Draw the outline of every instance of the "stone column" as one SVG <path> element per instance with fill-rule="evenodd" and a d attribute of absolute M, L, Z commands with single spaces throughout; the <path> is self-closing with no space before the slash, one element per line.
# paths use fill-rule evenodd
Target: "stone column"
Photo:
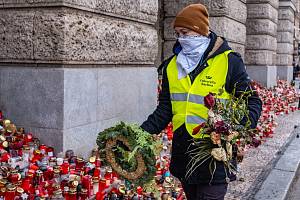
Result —
<path fill-rule="evenodd" d="M 228 40 L 230 45 L 234 50 L 238 52 L 243 56 L 246 37 L 246 28 L 245 24 L 246 20 L 246 0 L 203 0 L 199 1 L 193 0 L 164 0 L 164 10 L 165 14 L 164 23 L 164 44 L 163 57 L 166 58 L 171 55 L 173 45 L 175 41 L 173 34 L 174 30 L 171 26 L 171 24 L 178 11 L 179 11 L 186 6 L 192 3 L 203 3 L 208 8 L 210 19 L 211 30 L 215 32 L 219 35 L 224 37 Z"/>
<path fill-rule="evenodd" d="M 247 30 L 246 48 L 245 55 L 245 61 L 247 68 L 249 74 L 252 79 L 256 80 L 269 87 L 276 84 L 276 78 L 277 74 L 276 61 L 277 39 L 276 38 L 277 34 L 278 12 L 278 0 L 247 0 L 247 24 L 246 22 Z"/>
<path fill-rule="evenodd" d="M 293 60 L 294 47 L 295 31 L 294 33 L 296 5 L 291 1 L 284 1 L 280 0 L 279 3 L 278 25 L 277 36 L 277 75 L 279 79 L 281 79 L 291 81 L 293 77 L 293 68 L 292 64 Z"/>
<path fill-rule="evenodd" d="M 157 0 L 116 0 L 112 1 L 104 0 L 30 0 L 0 0 L 0 107 L 8 117 L 18 125 L 37 135 L 46 144 L 55 146 L 58 152 L 73 148 L 78 153 L 86 156 L 95 145 L 95 140 L 98 132 L 121 120 L 141 123 L 152 112 L 156 104 L 156 84 L 157 74 L 153 64 L 157 54 L 157 32 L 154 25 L 157 19 L 158 5 Z"/>

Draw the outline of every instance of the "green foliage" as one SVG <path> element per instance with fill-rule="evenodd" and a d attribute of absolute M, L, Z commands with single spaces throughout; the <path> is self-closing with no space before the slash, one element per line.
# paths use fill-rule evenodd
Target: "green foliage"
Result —
<path fill-rule="evenodd" d="M 129 124 L 121 122 L 116 125 L 105 130 L 99 133 L 96 142 L 98 146 L 100 153 L 102 159 L 106 165 L 110 164 L 106 161 L 105 152 L 106 142 L 111 139 L 114 139 L 120 136 L 124 136 L 128 140 L 131 150 L 129 149 L 123 144 L 121 142 L 116 145 L 113 149 L 116 161 L 125 171 L 132 172 L 136 170 L 137 166 L 137 162 L 135 158 L 136 154 L 139 153 L 142 155 L 145 165 L 147 169 L 144 173 L 142 177 L 136 180 L 130 182 L 135 186 L 142 186 L 154 179 L 153 178 L 156 172 L 155 162 L 156 162 L 157 149 L 159 149 L 161 145 L 160 141 L 156 141 L 150 134 L 141 129 L 138 125 L 134 124 Z M 122 174 L 119 175 L 122 176 Z"/>

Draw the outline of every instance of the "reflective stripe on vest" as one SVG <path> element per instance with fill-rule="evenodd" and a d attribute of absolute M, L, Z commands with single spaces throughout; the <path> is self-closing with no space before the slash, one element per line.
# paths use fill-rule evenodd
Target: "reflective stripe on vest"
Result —
<path fill-rule="evenodd" d="M 196 138 L 205 137 L 210 137 L 208 136 L 204 136 L 200 134 L 192 135 L 193 129 L 201 123 L 206 122 L 208 115 L 208 109 L 204 105 L 204 97 L 210 92 L 218 94 L 220 89 L 223 89 L 224 91 L 222 95 L 218 97 L 222 103 L 231 96 L 224 90 L 226 79 L 228 68 L 228 54 L 233 50 L 228 50 L 223 53 L 216 56 L 212 58 L 207 61 L 208 66 L 197 76 L 192 85 L 189 76 L 187 76 L 179 80 L 178 77 L 178 69 L 176 63 L 176 56 L 171 60 L 167 67 L 167 73 L 169 84 L 170 96 L 171 100 L 173 117 L 172 119 L 173 127 L 173 131 L 180 127 L 181 125 L 185 123 L 186 128 L 192 137 Z"/>

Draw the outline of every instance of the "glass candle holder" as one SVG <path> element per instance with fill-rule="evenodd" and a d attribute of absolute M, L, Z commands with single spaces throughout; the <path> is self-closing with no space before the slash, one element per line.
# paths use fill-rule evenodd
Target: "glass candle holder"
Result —
<path fill-rule="evenodd" d="M 48 147 L 46 151 L 46 152 L 48 156 L 49 158 L 50 156 L 50 158 L 54 156 L 54 148 L 52 147 Z"/>
<path fill-rule="evenodd" d="M 6 200 L 14 200 L 16 196 L 16 186 L 9 184 L 6 188 L 5 197 L 4 195 L 5 199 Z"/>
<path fill-rule="evenodd" d="M 80 199 L 81 200 L 87 200 L 88 199 L 87 190 L 88 189 L 82 188 L 80 192 L 80 197 L 79 195 Z"/>
<path fill-rule="evenodd" d="M 70 165 L 68 159 L 64 159 L 63 164 L 61 166 L 61 173 L 64 174 L 68 174 L 70 169 Z"/>
<path fill-rule="evenodd" d="M 70 189 L 69 193 L 68 200 L 77 200 L 77 193 L 76 188 L 71 188 L 73 189 Z"/>

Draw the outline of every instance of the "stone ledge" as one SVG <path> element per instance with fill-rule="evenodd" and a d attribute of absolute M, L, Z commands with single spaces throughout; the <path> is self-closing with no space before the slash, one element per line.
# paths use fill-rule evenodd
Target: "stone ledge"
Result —
<path fill-rule="evenodd" d="M 294 55 L 288 54 L 278 54 L 277 52 L 277 65 L 286 66 L 292 66 L 293 56 Z"/>
<path fill-rule="evenodd" d="M 274 55 L 276 55 L 276 53 L 275 51 L 265 50 L 249 50 L 246 46 L 245 57 L 245 63 L 248 65 L 268 65 L 273 66 L 271 65 L 275 64 L 276 60 L 274 59 Z"/>
<path fill-rule="evenodd" d="M 280 32 L 289 32 L 293 33 L 294 31 L 294 23 L 288 20 L 282 19 L 284 20 L 279 19 L 281 20 L 278 20 L 278 24 L 277 31 Z"/>
<path fill-rule="evenodd" d="M 245 25 L 230 18 L 224 17 L 211 17 L 210 20 L 211 26 L 210 28 L 219 35 L 224 37 L 229 41 L 241 44 L 245 44 L 246 40 L 246 27 Z"/>
<path fill-rule="evenodd" d="M 248 4 L 247 7 L 247 18 L 250 19 L 269 19 L 275 23 L 277 24 L 278 20 L 278 10 L 269 4 Z"/>
<path fill-rule="evenodd" d="M 293 33 L 289 32 L 277 32 L 277 42 L 288 43 L 293 44 L 294 37 Z"/>
<path fill-rule="evenodd" d="M 158 4 L 157 0 L 136 0 L 138 1 L 126 0 L 125 2 L 120 0 L 108 1 L 101 1 L 101 3 L 96 0 L 43 0 L 32 0 L 30 3 L 26 0 L 2 0 L 2 8 L 6 9 L 13 8 L 25 8 L 32 7 L 30 8 L 53 7 L 66 7 L 73 8 L 105 15 L 126 19 L 140 22 L 150 24 L 155 24 L 157 18 L 158 8 Z"/>
<path fill-rule="evenodd" d="M 287 54 L 292 55 L 294 51 L 294 45 L 289 43 L 284 43 L 278 42 L 277 45 L 277 53 L 280 54 Z"/>
<path fill-rule="evenodd" d="M 276 10 L 279 6 L 279 1 L 277 0 L 247 0 L 247 5 L 250 4 L 268 4 L 272 5 Z"/>
<path fill-rule="evenodd" d="M 204 0 L 200 2 L 203 3 L 208 8 L 210 17 L 229 17 L 238 21 L 242 23 L 245 23 L 247 18 L 246 13 L 246 5 L 244 1 L 236 0 L 213 0 L 215 1 L 208 0 Z M 199 2 L 200 1 L 193 0 L 189 0 L 180 2 L 176 1 L 177 2 L 168 0 L 170 1 L 164 1 L 165 15 L 165 16 L 170 17 L 175 17 L 176 15 L 181 9 L 190 4 Z"/>
<path fill-rule="evenodd" d="M 247 19 L 247 24 L 246 22 L 247 30 L 247 35 L 255 35 L 259 34 L 264 35 L 264 34 L 268 35 L 272 35 L 272 36 L 276 37 L 277 33 L 277 24 L 272 21 L 269 19 Z"/>
<path fill-rule="evenodd" d="M 157 36 L 157 32 L 154 27 L 149 25 L 106 17 L 100 15 L 69 9 L 47 9 L 38 11 L 30 10 L 18 10 L 14 11 L 8 10 L 3 10 L 0 14 L 0 23 L 4 28 L 4 32 L 0 33 L 0 38 L 5 38 L 5 42 L 0 43 L 0 62 L 24 62 L 28 61 L 34 63 L 41 61 L 44 63 L 85 64 L 123 64 L 140 63 L 153 64 L 158 51 Z"/>
<path fill-rule="evenodd" d="M 294 23 L 295 15 L 294 16 L 294 11 L 290 8 L 283 7 L 279 7 L 278 15 L 278 19 L 281 20 L 288 20 L 292 22 L 293 23 Z"/>
<path fill-rule="evenodd" d="M 293 11 L 294 11 L 298 10 L 295 5 L 292 1 L 279 1 L 279 7 L 287 7 L 293 9 Z"/>
<path fill-rule="evenodd" d="M 248 35 L 246 39 L 246 48 L 249 50 L 269 50 L 276 51 L 277 49 L 277 40 L 276 38 L 269 35 Z"/>

